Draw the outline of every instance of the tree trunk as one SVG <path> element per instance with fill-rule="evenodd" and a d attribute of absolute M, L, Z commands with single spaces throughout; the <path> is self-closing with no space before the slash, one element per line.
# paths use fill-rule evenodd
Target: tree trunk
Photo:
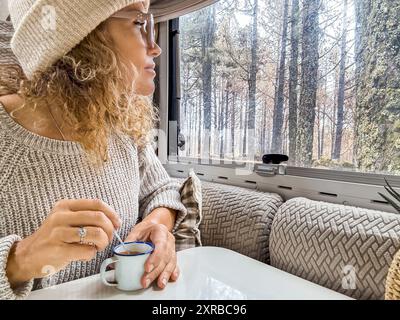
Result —
<path fill-rule="evenodd" d="M 206 144 L 207 148 L 203 148 L 203 156 L 207 158 L 210 156 L 211 118 L 212 92 L 212 57 L 209 50 L 214 46 L 216 24 L 215 23 L 215 8 L 216 7 L 212 6 L 207 9 L 207 16 L 204 22 L 204 27 L 201 39 L 202 55 L 202 79 L 203 89 L 202 93 L 203 99 L 203 107 L 204 117 L 203 126 L 204 130 L 205 138 L 207 138 Z"/>
<path fill-rule="evenodd" d="M 251 34 L 251 59 L 249 77 L 249 102 L 247 116 L 247 128 L 250 130 L 246 132 L 246 135 L 255 135 L 255 124 L 256 102 L 257 76 L 258 70 L 258 31 L 257 27 L 258 21 L 258 0 L 254 0 L 253 5 L 252 33 Z M 251 136 L 244 138 L 254 142 Z M 245 145 L 243 150 L 247 150 L 247 146 Z"/>
<path fill-rule="evenodd" d="M 366 24 L 364 20 L 366 19 L 369 14 L 370 10 L 371 2 L 367 1 L 354 0 L 355 12 L 356 23 L 355 38 L 355 80 L 356 86 L 355 90 L 356 96 L 356 101 L 358 96 L 361 79 L 361 71 L 364 67 L 362 57 L 363 52 L 362 43 L 362 36 L 364 32 L 363 28 Z M 358 131 L 358 127 L 357 106 L 356 109 L 353 121 L 354 121 L 354 134 L 353 157 L 353 165 L 358 166 L 357 156 L 358 144 L 359 139 L 357 138 L 359 135 Z"/>
<path fill-rule="evenodd" d="M 221 160 L 224 156 L 224 116 L 225 98 L 225 94 L 224 90 L 221 90 L 221 103 L 219 113 L 220 118 L 219 123 L 219 130 L 220 144 L 220 148 L 219 152 Z M 223 81 L 221 78 L 221 88 L 223 88 Z"/>
<path fill-rule="evenodd" d="M 233 159 L 235 156 L 235 111 L 236 97 L 237 93 L 235 92 L 234 91 L 232 95 L 231 114 L 231 147 Z"/>
<path fill-rule="evenodd" d="M 338 91 L 339 77 L 339 72 L 335 71 L 335 84 L 333 102 L 333 109 L 331 113 L 330 112 L 331 117 L 330 119 L 331 123 L 330 132 L 330 139 L 331 143 L 330 148 L 330 153 L 329 155 L 331 160 L 333 158 L 335 143 L 336 130 L 336 126 L 337 120 L 336 122 L 337 111 L 337 107 L 338 95 L 339 89 Z"/>
<path fill-rule="evenodd" d="M 318 85 L 319 49 L 319 25 L 318 21 L 319 15 L 320 0 L 303 0 L 303 21 L 302 44 L 302 75 L 298 125 L 298 134 L 297 147 L 298 161 L 299 165 L 310 166 L 312 161 L 313 148 L 314 128 L 315 119 L 316 97 Z"/>
<path fill-rule="evenodd" d="M 188 122 L 189 127 L 187 139 L 187 156 L 191 156 L 192 152 L 192 145 L 193 129 L 193 125 L 194 121 L 193 114 L 192 109 L 193 111 L 193 103 L 194 102 L 190 103 L 188 107 L 189 111 L 189 124 Z"/>
<path fill-rule="evenodd" d="M 213 97 L 214 97 L 212 105 L 213 114 L 211 126 L 212 126 L 212 132 L 211 139 L 212 143 L 210 147 L 211 152 L 210 157 L 211 157 L 216 154 L 215 146 L 217 145 L 218 137 L 217 133 L 218 129 L 218 104 L 219 96 L 217 92 L 217 78 L 215 75 L 213 78 Z M 215 70 L 214 68 L 214 72 L 215 74 Z"/>
<path fill-rule="evenodd" d="M 321 108 L 319 103 L 317 106 L 317 159 L 319 160 L 321 157 Z"/>
<path fill-rule="evenodd" d="M 321 141 L 320 144 L 320 154 L 322 158 L 324 154 L 325 132 L 326 112 L 326 104 L 325 102 L 323 106 L 322 123 Z"/>
<path fill-rule="evenodd" d="M 275 99 L 274 111 L 273 122 L 272 143 L 271 150 L 272 153 L 282 153 L 282 130 L 284 118 L 284 89 L 285 81 L 286 59 L 286 46 L 287 40 L 288 18 L 288 12 L 289 0 L 285 0 L 284 4 L 283 17 L 282 31 L 281 40 L 281 48 L 279 66 L 279 71 L 277 89 Z"/>
<path fill-rule="evenodd" d="M 339 160 L 340 159 L 342 140 L 343 125 L 344 117 L 344 111 L 345 89 L 345 84 L 346 64 L 347 54 L 346 50 L 347 42 L 347 17 L 348 1 L 344 0 L 343 11 L 343 27 L 341 43 L 341 52 L 339 72 L 338 98 L 337 105 L 337 112 L 336 131 L 335 142 L 334 146 L 333 159 Z"/>
<path fill-rule="evenodd" d="M 244 122 L 245 124 L 244 129 L 242 149 L 242 155 L 244 158 L 247 154 L 247 135 L 248 129 L 247 131 L 248 117 L 248 113 L 249 115 L 248 109 L 248 105 L 249 101 L 247 99 L 246 102 L 244 112 Z"/>
<path fill-rule="evenodd" d="M 201 159 L 202 153 L 202 130 L 203 124 L 202 115 L 203 105 L 202 107 L 201 97 L 199 93 L 198 114 L 198 136 L 198 157 L 200 157 Z"/>
<path fill-rule="evenodd" d="M 400 172 L 400 119 L 400 109 L 399 105 L 400 97 L 400 60 L 399 29 L 400 13 L 398 1 L 388 0 L 356 0 L 356 10 L 360 35 L 357 50 L 359 56 L 356 111 L 357 149 L 357 166 L 363 170 Z"/>
<path fill-rule="evenodd" d="M 239 135 L 239 157 L 243 156 L 242 155 L 242 151 L 244 139 L 244 129 L 246 125 L 246 124 L 244 121 L 243 112 L 245 107 L 244 104 L 243 95 L 240 95 L 240 109 L 239 126 L 240 130 L 238 131 L 240 132 Z M 245 100 L 247 100 L 246 98 Z"/>
<path fill-rule="evenodd" d="M 299 45 L 299 17 L 300 13 L 299 8 L 299 0 L 292 0 L 291 25 L 291 58 L 289 70 L 289 155 L 290 163 L 293 164 L 296 162 L 296 147 L 297 125 L 298 93 L 297 95 L 298 79 L 298 67 Z"/>
<path fill-rule="evenodd" d="M 261 146 L 261 153 L 266 155 L 268 147 L 266 143 L 267 125 L 267 118 L 266 120 L 267 114 L 267 103 L 266 98 L 264 98 L 264 102 L 262 116 L 262 123 Z"/>
<path fill-rule="evenodd" d="M 229 146 L 227 145 L 228 143 L 228 137 L 229 117 L 229 108 L 231 85 L 230 80 L 227 80 L 226 85 L 225 93 L 226 95 L 225 102 L 226 102 L 224 118 L 224 134 L 225 145 L 224 155 L 226 150 L 227 152 Z"/>

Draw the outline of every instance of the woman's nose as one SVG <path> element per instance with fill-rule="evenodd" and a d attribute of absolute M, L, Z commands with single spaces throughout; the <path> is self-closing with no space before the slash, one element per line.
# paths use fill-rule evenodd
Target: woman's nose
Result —
<path fill-rule="evenodd" d="M 159 45 L 155 43 L 154 46 L 154 48 L 149 48 L 148 51 L 149 55 L 155 58 L 161 55 L 162 51 L 162 49 L 158 46 Z"/>

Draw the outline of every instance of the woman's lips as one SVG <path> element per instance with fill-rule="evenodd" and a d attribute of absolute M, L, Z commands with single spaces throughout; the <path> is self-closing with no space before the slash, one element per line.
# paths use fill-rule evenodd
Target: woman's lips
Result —
<path fill-rule="evenodd" d="M 156 75 L 156 73 L 154 69 L 152 68 L 145 68 L 145 71 L 154 75 Z"/>
<path fill-rule="evenodd" d="M 155 76 L 156 74 L 156 72 L 152 69 L 144 69 L 149 73 L 150 73 Z"/>
<path fill-rule="evenodd" d="M 154 62 L 146 65 L 145 66 L 144 70 L 149 73 L 150 73 L 155 76 L 156 74 L 155 69 L 156 65 Z"/>
<path fill-rule="evenodd" d="M 154 70 L 156 66 L 156 64 L 154 63 L 150 64 L 149 64 L 145 66 L 145 69 L 150 69 Z"/>

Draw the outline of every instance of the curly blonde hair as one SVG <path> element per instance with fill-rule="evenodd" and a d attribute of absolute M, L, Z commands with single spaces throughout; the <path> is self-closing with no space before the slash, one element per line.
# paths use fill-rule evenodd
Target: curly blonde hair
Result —
<path fill-rule="evenodd" d="M 81 143 L 90 161 L 97 167 L 101 166 L 108 158 L 108 139 L 111 134 L 125 134 L 131 137 L 139 150 L 149 142 L 151 137 L 150 133 L 158 120 L 158 115 L 149 97 L 136 94 L 133 89 L 137 73 L 134 66 L 126 64 L 116 50 L 103 22 L 79 44 L 50 67 L 44 71 L 37 71 L 29 81 L 18 71 L 18 67 L 8 68 L 9 71 L 14 70 L 14 75 L 18 75 L 20 81 L 15 82 L 9 81 L 8 85 L 0 83 L 3 95 L 8 88 L 8 95 L 14 89 L 18 89 L 18 94 L 24 99 L 24 104 L 14 112 L 23 108 L 35 108 L 39 105 L 46 105 L 52 108 L 59 107 L 68 126 L 72 128 L 74 140 Z"/>

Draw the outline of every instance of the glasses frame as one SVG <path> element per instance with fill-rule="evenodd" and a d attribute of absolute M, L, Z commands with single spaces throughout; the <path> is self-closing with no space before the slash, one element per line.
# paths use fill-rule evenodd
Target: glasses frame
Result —
<path fill-rule="evenodd" d="M 159 29 L 155 26 L 153 14 L 149 13 L 145 13 L 137 10 L 131 10 L 127 11 L 119 10 L 110 17 L 115 18 L 134 20 L 136 19 L 146 24 L 141 27 L 146 36 L 147 44 L 150 49 L 154 49 L 155 48 L 158 35 L 156 34 Z"/>

